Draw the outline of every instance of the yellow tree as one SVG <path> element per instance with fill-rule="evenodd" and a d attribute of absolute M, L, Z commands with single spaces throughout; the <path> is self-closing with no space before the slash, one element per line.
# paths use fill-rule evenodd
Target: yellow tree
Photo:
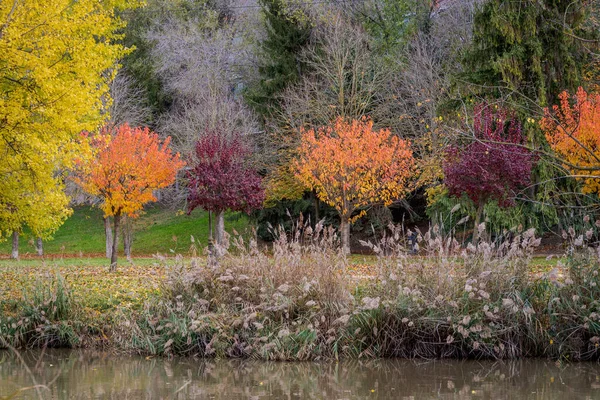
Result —
<path fill-rule="evenodd" d="M 37 235 L 44 236 L 52 233 L 62 224 L 68 215 L 68 199 L 64 192 L 63 173 L 71 166 L 74 155 L 82 152 L 82 143 L 76 139 L 82 130 L 96 130 L 103 120 L 102 109 L 107 99 L 108 84 L 116 71 L 116 61 L 128 51 L 115 41 L 120 38 L 116 31 L 124 25 L 114 16 L 115 10 L 133 5 L 134 0 L 2 0 L 0 6 L 0 239 L 27 226 Z"/>
<path fill-rule="evenodd" d="M 575 96 L 571 97 L 566 91 L 559 96 L 561 105 L 554 105 L 551 110 L 546 108 L 546 116 L 541 120 L 541 125 L 551 146 L 561 159 L 564 165 L 574 177 L 582 183 L 582 192 L 600 195 L 600 94 L 594 93 L 589 95 L 584 89 L 579 88 Z"/>
<path fill-rule="evenodd" d="M 331 124 L 315 130 L 303 131 L 297 157 L 293 163 L 297 179 L 311 189 L 315 189 L 319 198 L 336 209 L 341 219 L 341 238 L 343 252 L 350 253 L 350 225 L 366 213 L 365 208 L 376 203 L 390 204 L 405 194 L 413 171 L 414 160 L 409 143 L 392 134 L 389 129 L 373 130 L 373 122 L 368 119 L 347 121 L 339 118 Z"/>

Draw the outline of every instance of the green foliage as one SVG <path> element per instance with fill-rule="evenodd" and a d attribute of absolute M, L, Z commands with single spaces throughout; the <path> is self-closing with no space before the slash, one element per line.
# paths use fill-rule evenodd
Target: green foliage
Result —
<path fill-rule="evenodd" d="M 486 229 L 493 237 L 504 238 L 508 232 L 516 232 L 520 229 L 527 228 L 535 228 L 539 234 L 552 230 L 557 222 L 556 216 L 557 209 L 542 206 L 543 204 L 527 202 L 518 202 L 512 207 L 500 207 L 497 202 L 492 200 L 484 204 L 482 222 L 486 222 Z M 453 228 L 456 233 L 467 231 L 476 215 L 476 208 L 473 202 L 465 195 L 459 198 L 450 197 L 445 189 L 428 205 L 426 212 L 433 225 L 437 225 L 445 232 L 450 232 Z M 544 213 L 548 208 L 552 213 Z M 454 225 L 461 220 L 460 226 Z"/>
<path fill-rule="evenodd" d="M 466 57 L 466 71 L 463 77 L 476 92 L 495 98 L 507 93 L 516 102 L 546 106 L 557 99 L 558 94 L 565 89 L 573 91 L 582 83 L 583 71 L 592 60 L 590 52 L 585 48 L 583 40 L 595 39 L 599 34 L 584 23 L 595 2 L 584 1 L 576 2 L 569 0 L 545 0 L 539 1 L 519 0 L 513 1 L 491 0 L 484 3 L 475 16 L 473 44 Z"/>
<path fill-rule="evenodd" d="M 429 12 L 425 2 L 412 0 L 380 0 L 367 3 L 364 9 L 360 10 L 358 16 L 366 30 L 370 35 L 374 45 L 374 49 L 377 53 L 393 60 L 397 57 L 399 52 L 405 49 L 412 35 L 416 32 L 420 25 L 421 18 L 426 8 Z"/>
<path fill-rule="evenodd" d="M 295 223 L 302 215 L 305 220 L 310 218 L 311 224 L 315 224 L 321 220 L 328 226 L 338 226 L 339 220 L 336 210 L 332 207 L 320 201 L 318 204 L 318 213 L 316 207 L 316 203 L 313 195 L 308 194 L 302 198 L 297 200 L 284 200 L 277 202 L 272 206 L 263 208 L 254 212 L 251 217 L 255 222 L 258 237 L 262 240 L 269 241 L 273 241 L 277 235 L 277 230 L 281 227 L 287 232 L 292 232 L 294 228 Z"/>
<path fill-rule="evenodd" d="M 464 70 L 459 77 L 460 85 L 467 88 L 471 95 L 505 100 L 527 121 L 524 126 L 530 147 L 535 150 L 551 151 L 534 117 L 541 114 L 541 108 L 557 101 L 559 93 L 566 89 L 573 91 L 590 77 L 585 75 L 593 61 L 589 46 L 598 46 L 592 39 L 598 39 L 598 32 L 588 20 L 594 2 L 574 2 L 570 0 L 514 1 L 490 0 L 482 4 L 474 18 L 473 42 L 466 54 L 464 62 Z M 525 194 L 534 203 L 521 208 L 529 215 L 523 222 L 533 221 L 533 226 L 548 228 L 557 222 L 557 194 L 561 192 L 575 192 L 574 181 L 565 177 L 565 173 L 553 163 L 541 158 L 532 171 L 532 185 Z"/>
<path fill-rule="evenodd" d="M 264 118 L 268 117 L 272 112 L 272 107 L 277 105 L 276 96 L 290 85 L 298 81 L 304 67 L 299 60 L 299 55 L 301 51 L 308 43 L 311 30 L 311 23 L 306 15 L 299 9 L 294 10 L 285 0 L 260 0 L 265 23 L 267 36 L 261 43 L 259 52 L 261 60 L 259 68 L 260 80 L 256 87 L 250 88 L 246 93 L 246 98 L 250 105 Z"/>

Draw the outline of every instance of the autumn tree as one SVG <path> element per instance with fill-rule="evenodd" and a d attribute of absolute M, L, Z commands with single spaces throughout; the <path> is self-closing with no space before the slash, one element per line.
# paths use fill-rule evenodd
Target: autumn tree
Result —
<path fill-rule="evenodd" d="M 123 25 L 114 15 L 115 9 L 124 8 L 137 2 L 126 0 L 110 0 L 106 1 L 84 0 L 74 2 L 70 0 L 10 0 L 0 2 L 0 155 L 0 238 L 7 236 L 11 230 L 17 234 L 27 227 L 38 236 L 48 236 L 60 226 L 69 214 L 68 207 L 69 200 L 64 192 L 64 171 L 70 167 L 75 154 L 82 154 L 76 138 L 82 130 L 95 130 L 103 121 L 100 104 L 108 90 L 108 85 L 114 75 L 116 61 L 126 53 L 126 49 L 117 43 L 118 31 Z M 32 199 L 44 199 L 35 204 Z"/>
<path fill-rule="evenodd" d="M 111 100 L 108 104 L 107 111 L 109 118 L 105 125 L 105 129 L 114 129 L 121 125 L 126 123 L 132 126 L 144 126 L 151 120 L 151 109 L 146 100 L 147 96 L 146 90 L 135 81 L 125 70 L 121 69 L 111 83 L 109 91 Z M 133 229 L 131 219 L 125 217 L 122 221 L 122 227 L 124 254 L 129 259 L 131 256 L 131 250 L 133 239 Z M 104 221 L 106 245 L 106 254 L 107 258 L 111 259 L 112 243 L 112 231 L 110 218 L 105 217 Z"/>
<path fill-rule="evenodd" d="M 342 249 L 344 253 L 350 253 L 350 225 L 366 213 L 366 208 L 376 203 L 390 204 L 406 193 L 414 162 L 412 151 L 408 142 L 399 138 L 386 129 L 374 130 L 372 121 L 368 119 L 346 121 L 341 117 L 328 125 L 315 130 L 311 129 L 302 131 L 301 142 L 297 156 L 293 163 L 297 177 L 304 185 L 315 190 L 320 199 L 335 208 L 341 218 L 341 235 Z"/>
<path fill-rule="evenodd" d="M 529 117 L 542 118 L 543 108 L 557 101 L 559 93 L 566 89 L 573 92 L 591 78 L 598 80 L 598 69 L 592 65 L 597 58 L 600 32 L 595 25 L 589 23 L 591 14 L 597 11 L 597 1 L 548 0 L 531 1 L 527 0 L 489 0 L 482 3 L 474 19 L 473 40 L 464 58 L 464 68 L 460 72 L 456 83 L 462 94 L 468 97 L 482 97 L 488 100 L 499 99 L 510 104 L 519 114 L 523 122 Z M 533 168 L 531 184 L 527 194 L 532 201 L 528 207 L 536 214 L 535 219 L 557 219 L 557 210 L 553 205 L 559 201 L 555 194 L 561 192 L 565 194 L 574 191 L 574 180 L 565 179 L 564 171 L 543 157 Z M 524 123 L 524 130 L 530 146 L 536 151 L 547 152 L 550 148 L 539 125 Z"/>
<path fill-rule="evenodd" d="M 518 189 L 527 186 L 531 180 L 531 172 L 534 159 L 532 154 L 524 145 L 524 140 L 521 125 L 514 115 L 504 109 L 494 111 L 488 104 L 480 104 L 474 109 L 473 132 L 472 142 L 462 146 L 451 146 L 447 151 L 444 166 L 445 184 L 452 196 L 460 197 L 465 193 L 476 206 L 476 213 L 474 235 L 474 242 L 478 241 L 478 228 L 483 212 L 484 205 L 491 200 L 496 200 L 502 208 L 514 204 L 514 197 Z"/>
<path fill-rule="evenodd" d="M 265 132 L 266 141 L 264 155 L 265 169 L 268 173 L 266 178 L 267 202 L 270 205 L 283 199 L 299 201 L 307 190 L 296 178 L 292 162 L 300 142 L 300 130 L 308 128 L 327 125 L 339 117 L 358 120 L 367 115 L 373 116 L 374 123 L 378 122 L 378 111 L 386 101 L 395 102 L 391 97 L 383 99 L 380 95 L 390 94 L 384 88 L 389 75 L 387 70 L 374 55 L 370 45 L 370 39 L 363 28 L 345 16 L 342 12 L 336 10 L 329 14 L 324 14 L 317 25 L 313 28 L 311 43 L 302 51 L 298 57 L 306 71 L 297 83 L 289 85 L 280 95 L 280 109 L 272 116 L 271 124 Z M 314 215 L 317 220 L 320 207 L 318 197 L 312 192 Z"/>
<path fill-rule="evenodd" d="M 407 15 L 413 15 L 414 35 L 404 39 L 406 45 L 395 51 L 396 57 L 387 61 L 395 72 L 381 89 L 390 93 L 385 97 L 395 100 L 383 102 L 375 117 L 381 126 L 387 126 L 395 132 L 401 132 L 404 137 L 411 140 L 412 147 L 417 157 L 418 187 L 425 189 L 428 205 L 432 206 L 436 199 L 436 194 L 442 189 L 444 148 L 452 142 L 457 122 L 460 118 L 454 113 L 448 112 L 448 105 L 454 100 L 453 85 L 453 78 L 462 68 L 461 64 L 464 51 L 472 43 L 473 17 L 481 0 L 421 2 L 416 12 Z M 393 0 L 382 0 L 382 10 L 392 10 L 383 15 L 392 16 L 392 21 L 373 15 L 374 21 L 378 21 L 376 26 L 369 22 L 370 29 L 376 29 L 384 33 L 383 27 L 409 24 L 404 29 L 410 28 L 411 20 L 405 21 L 406 14 L 402 14 L 400 5 L 392 7 Z M 424 3 L 429 3 L 430 7 L 423 7 Z M 389 34 L 383 37 L 395 37 Z"/>
<path fill-rule="evenodd" d="M 540 123 L 553 150 L 558 154 L 568 172 L 582 183 L 582 191 L 586 193 L 600 195 L 600 94 L 596 93 L 588 94 L 581 86 L 573 97 L 566 91 L 560 94 L 560 104 L 546 109 L 546 114 Z"/>
<path fill-rule="evenodd" d="M 93 138 L 96 153 L 94 158 L 81 164 L 77 181 L 85 191 L 102 199 L 100 206 L 106 216 L 113 216 L 113 238 L 110 270 L 115 272 L 117 263 L 118 236 L 121 219 L 124 215 L 135 218 L 138 212 L 142 209 L 144 204 L 156 200 L 153 191 L 170 185 L 174 182 L 177 172 L 185 163 L 179 159 L 179 154 L 173 154 L 169 147 L 170 137 L 161 142 L 156 134 L 151 132 L 148 128 L 133 128 L 126 124 L 122 124 L 113 131 L 106 130 Z"/>
<path fill-rule="evenodd" d="M 224 212 L 228 210 L 248 213 L 261 207 L 264 200 L 264 192 L 262 188 L 260 176 L 248 164 L 249 149 L 240 135 L 226 135 L 218 131 L 204 132 L 196 144 L 195 151 L 195 159 L 188 173 L 189 180 L 188 213 L 199 207 L 209 211 L 209 239 L 212 246 L 213 233 L 210 213 L 216 213 L 216 244 L 222 247 L 224 243 Z"/>

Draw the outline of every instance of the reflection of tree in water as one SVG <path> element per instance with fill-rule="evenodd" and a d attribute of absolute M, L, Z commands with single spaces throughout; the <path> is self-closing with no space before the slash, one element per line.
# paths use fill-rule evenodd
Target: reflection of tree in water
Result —
<path fill-rule="evenodd" d="M 48 399 L 94 399 L 98 398 L 119 399 L 215 399 L 219 400 L 248 399 L 394 399 L 406 397 L 452 399 L 498 399 L 531 398 L 555 399 L 588 395 L 592 397 L 600 395 L 600 365 L 584 363 L 560 366 L 550 361 L 534 360 L 502 362 L 390 360 L 326 362 L 302 362 L 292 363 L 232 360 L 160 359 L 139 357 L 115 356 L 107 353 L 86 351 L 52 351 L 43 354 L 39 351 L 21 353 L 39 385 L 50 383 L 50 391 L 43 392 Z M 32 378 L 10 352 L 0 352 L 0 399 L 21 387 L 32 385 Z M 37 398 L 35 391 L 28 391 L 25 398 Z"/>

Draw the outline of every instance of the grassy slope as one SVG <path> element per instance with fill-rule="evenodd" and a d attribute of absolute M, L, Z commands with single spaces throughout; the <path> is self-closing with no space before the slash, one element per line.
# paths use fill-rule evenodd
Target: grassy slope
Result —
<path fill-rule="evenodd" d="M 190 215 L 177 215 L 176 211 L 157 207 L 149 207 L 141 217 L 134 221 L 134 232 L 133 255 L 149 255 L 157 253 L 171 253 L 171 250 L 178 253 L 187 254 L 190 250 L 192 235 L 195 239 L 195 244 L 200 251 L 206 246 L 208 234 L 208 214 L 202 210 L 197 209 Z M 104 254 L 104 233 L 101 210 L 88 207 L 76 207 L 73 214 L 55 234 L 54 239 L 44 244 L 45 253 L 49 255 L 64 254 Z M 225 220 L 226 230 L 230 232 L 234 229 L 241 233 L 246 232 L 248 225 L 247 218 L 239 214 L 235 213 L 227 215 Z M 20 249 L 21 255 L 36 254 L 30 237 L 21 238 Z M 0 243 L 0 257 L 10 254 L 10 241 Z"/>

